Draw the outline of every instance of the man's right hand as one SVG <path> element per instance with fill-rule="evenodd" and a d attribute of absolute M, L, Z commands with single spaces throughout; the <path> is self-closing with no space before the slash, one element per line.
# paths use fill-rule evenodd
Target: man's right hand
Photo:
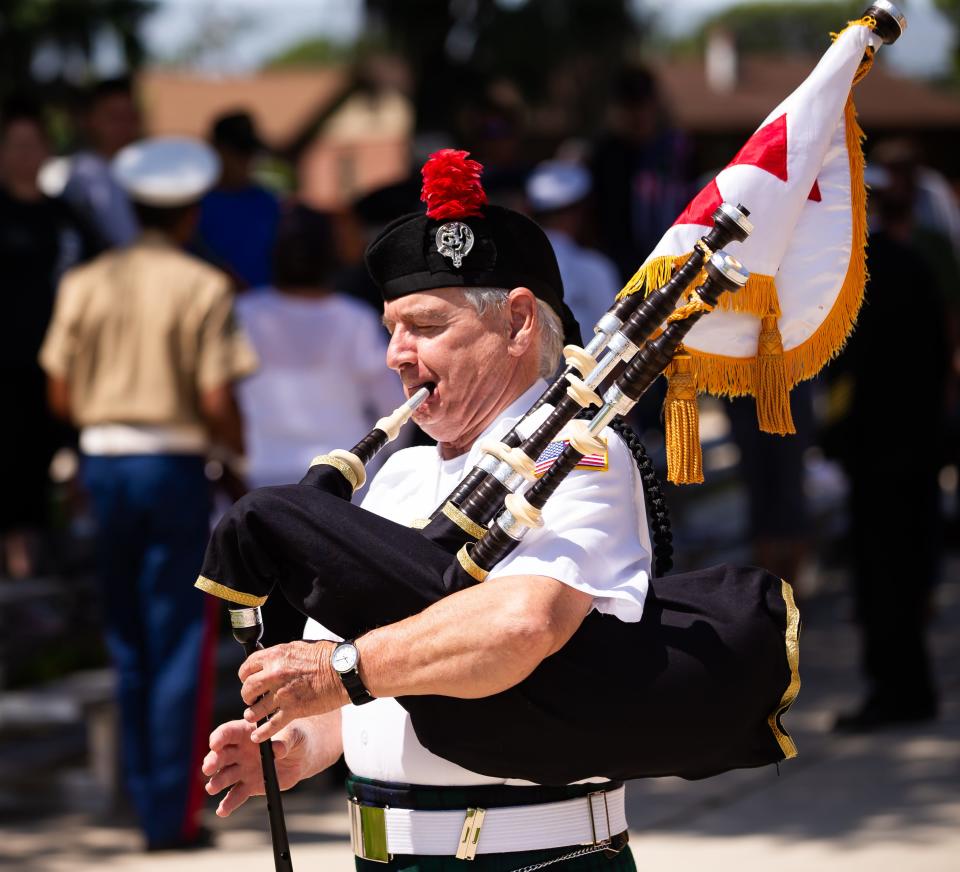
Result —
<path fill-rule="evenodd" d="M 249 797 L 265 793 L 259 747 L 249 737 L 256 726 L 241 719 L 223 724 L 215 729 L 210 737 L 210 751 L 202 763 L 202 771 L 209 779 L 206 786 L 207 794 L 214 795 L 229 788 L 216 810 L 218 816 L 225 817 L 241 806 Z M 272 741 L 279 786 L 284 790 L 328 767 L 339 758 L 342 748 L 339 732 L 339 711 L 325 716 L 293 722 L 279 732 Z"/>

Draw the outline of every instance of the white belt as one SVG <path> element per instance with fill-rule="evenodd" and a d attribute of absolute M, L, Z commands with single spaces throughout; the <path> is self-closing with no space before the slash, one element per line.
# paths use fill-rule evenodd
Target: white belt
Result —
<path fill-rule="evenodd" d="M 609 792 L 599 791 L 583 797 L 543 804 L 482 809 L 431 811 L 363 806 L 353 799 L 349 800 L 352 846 L 356 856 L 366 859 L 387 862 L 395 855 L 436 855 L 472 859 L 477 854 L 484 854 L 542 850 L 579 845 L 595 845 L 605 842 L 627 830 L 624 802 L 626 788 L 622 786 Z"/>
<path fill-rule="evenodd" d="M 205 454 L 209 443 L 206 432 L 202 427 L 186 425 L 175 426 L 165 425 L 101 424 L 83 427 L 80 436 L 80 449 L 85 454 L 95 456 L 111 456 L 141 454 Z"/>

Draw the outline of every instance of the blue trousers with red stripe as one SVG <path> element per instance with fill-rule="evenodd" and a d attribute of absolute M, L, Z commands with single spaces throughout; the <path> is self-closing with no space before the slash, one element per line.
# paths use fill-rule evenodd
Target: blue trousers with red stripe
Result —
<path fill-rule="evenodd" d="M 150 846 L 158 846 L 193 839 L 203 796 L 199 767 L 209 728 L 213 669 L 213 647 L 217 626 L 215 601 L 193 589 L 209 534 L 210 498 L 201 457 L 177 455 L 84 457 L 84 480 L 92 500 L 98 526 L 98 557 L 107 644 L 118 673 L 124 781 Z"/>

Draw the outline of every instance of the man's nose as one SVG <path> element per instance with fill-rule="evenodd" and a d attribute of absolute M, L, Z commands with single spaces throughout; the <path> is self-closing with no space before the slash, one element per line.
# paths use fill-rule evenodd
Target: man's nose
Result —
<path fill-rule="evenodd" d="M 417 364 L 416 344 L 409 332 L 398 324 L 391 335 L 386 354 L 386 363 L 388 368 L 399 371 L 402 366 Z"/>

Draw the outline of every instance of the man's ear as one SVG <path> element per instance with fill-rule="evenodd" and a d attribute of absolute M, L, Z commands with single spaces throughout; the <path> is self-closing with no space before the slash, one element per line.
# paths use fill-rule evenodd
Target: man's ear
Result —
<path fill-rule="evenodd" d="M 528 288 L 522 287 L 516 287 L 510 292 L 507 302 L 507 312 L 510 330 L 508 353 L 518 357 L 525 353 L 532 343 L 536 332 L 538 314 L 536 298 Z"/>

